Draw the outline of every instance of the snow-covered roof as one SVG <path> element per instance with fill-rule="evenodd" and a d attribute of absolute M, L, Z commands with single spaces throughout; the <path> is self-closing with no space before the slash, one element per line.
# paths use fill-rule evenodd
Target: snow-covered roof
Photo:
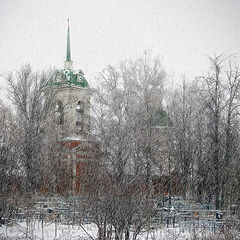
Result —
<path fill-rule="evenodd" d="M 88 139 L 83 137 L 78 136 L 76 137 L 67 137 L 60 140 L 62 141 L 88 141 Z"/>

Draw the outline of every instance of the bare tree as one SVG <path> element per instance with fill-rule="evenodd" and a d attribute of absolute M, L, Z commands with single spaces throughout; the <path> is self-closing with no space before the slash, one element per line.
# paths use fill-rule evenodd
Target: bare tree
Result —
<path fill-rule="evenodd" d="M 232 166 L 237 159 L 239 132 L 239 118 L 238 114 L 239 108 L 239 70 L 232 62 L 222 56 L 217 56 L 210 59 L 211 69 L 207 74 L 200 77 L 190 84 L 183 83 L 182 89 L 176 89 L 172 96 L 168 105 L 172 106 L 170 113 L 171 119 L 173 123 L 175 155 L 181 166 L 182 186 L 182 193 L 185 198 L 188 189 L 194 197 L 196 193 L 198 201 L 206 200 L 210 202 L 215 199 L 214 205 L 218 208 L 224 205 L 224 200 L 229 186 L 230 176 L 232 176 Z"/>
<path fill-rule="evenodd" d="M 16 123 L 13 115 L 10 109 L 6 107 L 3 103 L 0 103 L 0 123 L 1 127 L 0 132 L 0 179 L 1 183 L 0 194 L 0 220 L 1 222 L 3 217 L 9 218 L 15 209 L 17 208 L 21 191 L 19 187 L 19 182 L 21 182 L 21 175 L 19 175 L 19 167 L 20 167 L 17 150 L 16 146 L 17 144 L 15 136 L 16 132 Z"/>
<path fill-rule="evenodd" d="M 50 149 L 57 145 L 57 140 L 56 125 L 54 121 L 55 113 L 54 90 L 49 83 L 54 76 L 54 72 L 42 73 L 34 73 L 32 70 L 30 65 L 25 65 L 20 70 L 15 72 L 15 74 L 11 73 L 6 76 L 9 87 L 9 97 L 14 107 L 16 118 L 16 132 L 15 136 L 17 140 L 18 152 L 18 157 L 21 167 L 24 182 L 22 186 L 24 188 L 24 192 L 33 193 L 40 190 L 44 184 L 44 171 L 46 170 L 47 162 L 51 160 L 52 153 Z"/>
<path fill-rule="evenodd" d="M 224 150 L 223 169 L 224 169 L 223 174 L 222 182 L 221 199 L 221 206 L 224 206 L 225 196 L 228 195 L 227 189 L 229 185 L 230 176 L 232 175 L 231 171 L 234 171 L 232 165 L 235 161 L 237 153 L 239 146 L 238 147 L 239 141 L 239 106 L 240 108 L 239 102 L 240 76 L 239 67 L 234 63 L 229 60 L 227 70 L 224 71 L 225 76 L 226 80 L 225 93 L 226 101 L 226 105 L 225 122 L 223 127 L 224 129 L 224 141 L 223 146 Z"/>
<path fill-rule="evenodd" d="M 123 62 L 117 67 L 109 66 L 101 72 L 98 79 L 103 83 L 96 93 L 96 97 L 94 103 L 94 131 L 100 142 L 103 154 L 101 160 L 104 167 L 107 181 L 109 185 L 108 189 L 103 196 L 99 192 L 99 197 L 93 206 L 101 206 L 101 209 L 108 209 L 108 211 L 94 211 L 102 216 L 101 226 L 111 225 L 114 230 L 115 239 L 122 239 L 124 235 L 126 240 L 130 238 L 130 225 L 134 224 L 135 228 L 134 239 L 136 238 L 141 229 L 147 225 L 153 210 L 153 206 L 152 197 L 154 193 L 152 178 L 155 173 L 154 166 L 158 164 L 156 139 L 159 134 L 155 127 L 162 124 L 162 120 L 158 113 L 162 108 L 163 90 L 163 84 L 166 74 L 163 70 L 158 58 L 152 59 L 147 53 L 143 57 L 135 61 L 129 61 Z M 100 232 L 106 232 L 105 229 Z"/>

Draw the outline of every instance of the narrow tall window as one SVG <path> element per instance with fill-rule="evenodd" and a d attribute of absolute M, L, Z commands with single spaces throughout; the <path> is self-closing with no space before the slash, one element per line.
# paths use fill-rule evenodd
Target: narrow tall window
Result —
<path fill-rule="evenodd" d="M 59 100 L 58 102 L 57 100 L 56 109 L 56 116 L 57 124 L 59 125 L 63 125 L 64 121 L 63 105 L 63 103 Z"/>
<path fill-rule="evenodd" d="M 84 128 L 84 102 L 80 101 L 78 101 L 76 108 L 76 132 L 83 132 Z"/>

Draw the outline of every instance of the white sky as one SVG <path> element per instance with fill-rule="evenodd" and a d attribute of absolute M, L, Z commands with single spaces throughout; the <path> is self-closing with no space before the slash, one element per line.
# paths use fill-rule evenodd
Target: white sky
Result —
<path fill-rule="evenodd" d="M 138 58 L 145 50 L 151 51 L 153 55 L 160 55 L 165 68 L 176 82 L 183 73 L 191 78 L 202 73 L 207 67 L 207 55 L 212 56 L 217 53 L 231 54 L 235 53 L 240 54 L 240 0 L 88 0 L 0 0 L 0 73 L 16 69 L 25 63 L 31 63 L 34 68 L 39 70 L 51 67 L 62 68 L 65 57 L 66 44 L 67 18 L 70 18 L 71 46 L 72 57 L 75 69 L 82 69 L 91 86 L 96 84 L 95 75 L 108 64 L 116 64 L 121 60 Z M 3 87 L 4 79 L 0 79 Z"/>

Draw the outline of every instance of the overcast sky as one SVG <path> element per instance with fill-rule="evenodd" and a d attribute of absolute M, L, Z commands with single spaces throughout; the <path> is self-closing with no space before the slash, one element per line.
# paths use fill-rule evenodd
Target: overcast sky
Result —
<path fill-rule="evenodd" d="M 207 68 L 207 56 L 222 53 L 227 55 L 235 53 L 240 55 L 240 0 L 122 0 L 31 0 L 0 0 L 0 73 L 16 69 L 25 63 L 31 63 L 35 69 L 46 69 L 50 66 L 62 69 L 65 56 L 66 44 L 67 18 L 70 18 L 71 45 L 72 57 L 75 69 L 82 69 L 91 86 L 96 85 L 95 75 L 108 64 L 116 64 L 123 59 L 134 59 L 138 57 L 146 50 L 151 51 L 153 55 L 160 55 L 164 67 L 176 82 L 183 73 L 190 78 L 201 73 Z"/>

